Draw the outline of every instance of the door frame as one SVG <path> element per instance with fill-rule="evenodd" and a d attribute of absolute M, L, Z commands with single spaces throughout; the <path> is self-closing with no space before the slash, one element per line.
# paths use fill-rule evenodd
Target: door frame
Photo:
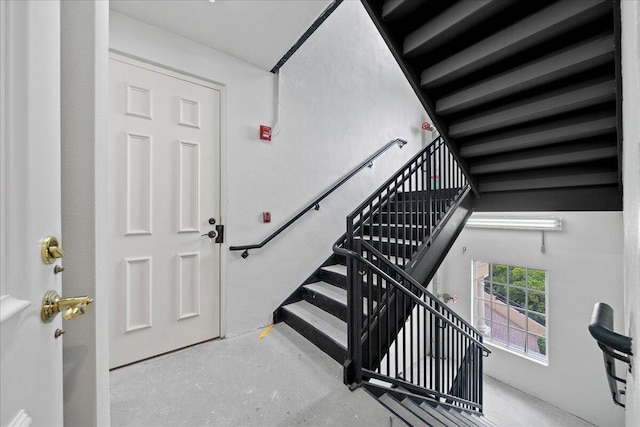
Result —
<path fill-rule="evenodd" d="M 109 49 L 109 60 L 116 60 L 151 71 L 192 83 L 211 89 L 219 91 L 220 95 L 220 112 L 219 157 L 220 161 L 219 170 L 219 186 L 218 190 L 220 207 L 220 215 L 219 224 L 225 225 L 226 221 L 226 152 L 226 86 L 212 80 L 200 77 L 196 75 L 159 64 L 112 49 Z M 220 339 L 224 338 L 226 334 L 226 324 L 225 320 L 226 316 L 226 271 L 225 267 L 227 248 L 228 245 L 225 238 L 225 242 L 221 244 L 219 259 L 219 277 L 220 289 L 219 296 L 220 304 L 219 311 Z"/>

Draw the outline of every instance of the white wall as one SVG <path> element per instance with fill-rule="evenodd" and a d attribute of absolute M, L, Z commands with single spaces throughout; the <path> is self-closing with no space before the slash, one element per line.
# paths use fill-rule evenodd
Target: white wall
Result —
<path fill-rule="evenodd" d="M 111 13 L 110 44 L 112 49 L 226 85 L 225 192 L 226 258 L 224 262 L 226 295 L 226 334 L 231 336 L 270 324 L 272 311 L 330 254 L 332 244 L 345 230 L 345 217 L 353 208 L 415 153 L 431 135 L 420 130 L 420 125 L 427 117 L 412 90 L 359 2 L 344 2 L 281 69 L 281 131 L 270 143 L 260 142 L 257 137 L 259 124 L 271 124 L 274 119 L 274 75 L 240 60 L 119 14 Z M 407 139 L 410 143 L 401 150 L 394 146 L 376 161 L 373 169 L 366 169 L 322 203 L 320 212 L 311 211 L 291 228 L 263 249 L 252 251 L 249 258 L 242 259 L 239 252 L 230 253 L 227 246 L 256 243 L 262 240 L 350 170 L 387 142 L 397 137 Z M 272 224 L 261 224 L 261 211 L 272 211 Z"/>
<path fill-rule="evenodd" d="M 108 4 L 104 2 L 78 2 L 62 1 L 61 6 L 61 105 L 62 207 L 62 237 L 65 249 L 62 296 L 90 295 L 95 301 L 84 316 L 64 323 L 64 420 L 66 426 L 110 425 L 108 354 L 108 292 L 107 249 L 108 227 L 107 187 L 108 107 Z"/>
<path fill-rule="evenodd" d="M 532 231 L 465 229 L 455 243 L 439 271 L 441 291 L 458 295 L 458 302 L 450 306 L 470 321 L 471 311 L 471 261 L 476 260 L 544 269 L 548 271 L 548 367 L 495 347 L 491 347 L 493 352 L 485 361 L 485 373 L 597 425 L 610 427 L 623 425 L 624 409 L 613 405 L 607 386 L 601 352 L 587 330 L 594 304 L 603 301 L 612 306 L 616 314 L 615 327 L 617 331 L 623 330 L 623 225 L 621 212 L 555 212 L 546 214 L 563 217 L 563 231 L 545 233 L 546 252 L 541 254 L 541 232 Z"/>
<path fill-rule="evenodd" d="M 626 421 L 627 426 L 640 425 L 640 377 L 638 373 L 640 365 L 640 352 L 637 347 L 640 337 L 640 124 L 638 120 L 640 113 L 640 2 L 627 0 L 621 2 L 622 28 L 622 49 L 623 99 L 623 142 L 624 158 L 623 171 L 624 193 L 624 224 L 625 246 L 624 258 L 625 282 L 625 327 L 623 333 L 633 338 L 634 355 L 632 359 L 633 373 L 627 374 Z"/>

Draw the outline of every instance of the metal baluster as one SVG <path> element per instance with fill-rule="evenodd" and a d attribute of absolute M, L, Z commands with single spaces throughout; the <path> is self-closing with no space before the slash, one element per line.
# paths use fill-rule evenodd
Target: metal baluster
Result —
<path fill-rule="evenodd" d="M 419 195 L 420 193 L 419 202 L 419 219 L 418 223 L 420 224 L 418 228 L 418 240 L 422 243 L 425 237 L 424 229 L 425 225 L 424 217 L 425 209 L 424 203 L 425 193 L 426 188 L 424 183 L 425 179 L 425 174 L 426 170 L 425 165 L 425 157 L 424 155 L 420 157 L 421 161 L 419 179 Z"/>
<path fill-rule="evenodd" d="M 381 322 L 382 308 L 381 294 L 382 288 L 382 279 L 380 275 L 377 275 L 376 280 L 376 296 L 377 337 L 377 358 L 378 372 L 382 373 L 382 361 L 383 357 L 382 352 L 382 346 L 381 342 L 382 336 L 382 326 Z"/>
<path fill-rule="evenodd" d="M 386 313 L 387 313 L 386 318 L 387 327 L 386 330 L 386 345 L 390 350 L 391 342 L 390 338 L 391 324 L 391 317 L 390 294 L 390 284 L 385 281 L 385 285 L 386 307 L 387 308 Z M 391 376 L 391 356 L 388 350 L 387 363 L 387 374 Z"/>
<path fill-rule="evenodd" d="M 426 187 L 425 191 L 426 205 L 426 220 L 424 224 L 425 229 L 430 237 L 432 233 L 431 226 L 432 202 L 431 179 L 431 174 L 433 173 L 432 162 L 432 157 L 430 152 L 429 156 L 426 162 L 427 169 L 426 176 Z"/>
<path fill-rule="evenodd" d="M 427 386 L 427 379 L 428 365 L 430 366 L 431 357 L 427 350 L 427 346 L 430 341 L 430 331 L 426 328 L 428 328 L 428 317 L 429 315 L 427 311 L 425 310 L 423 321 L 424 323 L 423 329 L 424 335 L 423 345 L 424 363 L 424 367 L 423 371 L 424 379 L 423 383 L 426 388 Z"/>
<path fill-rule="evenodd" d="M 436 391 L 441 392 L 440 361 L 440 343 L 441 337 L 440 320 L 434 316 L 435 326 L 435 331 L 434 329 L 435 337 L 435 381 Z"/>
<path fill-rule="evenodd" d="M 483 373 L 483 360 L 482 349 L 478 349 L 479 356 L 479 360 L 478 365 L 479 363 L 478 382 L 478 392 L 477 403 L 481 405 L 483 405 L 483 383 L 482 379 Z M 478 340 L 482 343 L 482 337 L 480 336 Z"/>
<path fill-rule="evenodd" d="M 373 311 L 373 306 L 372 291 L 373 273 L 370 268 L 367 268 L 367 317 L 367 332 L 368 354 L 368 369 L 373 369 L 374 367 L 372 335 Z M 367 254 L 367 258 L 372 258 L 372 254 Z"/>
<path fill-rule="evenodd" d="M 399 364 L 398 355 L 399 357 L 398 342 L 398 336 L 399 331 L 397 330 L 399 310 L 399 305 L 400 293 L 394 288 L 394 305 L 395 307 L 393 323 L 393 327 L 396 337 L 394 348 L 395 352 L 395 376 L 398 377 L 399 369 L 398 371 Z M 388 283 L 388 289 L 393 287 Z"/>
<path fill-rule="evenodd" d="M 416 366 L 416 381 L 417 385 L 421 385 L 421 365 L 420 360 L 421 344 L 420 346 L 422 336 L 421 331 L 421 316 L 422 308 L 420 305 L 416 305 L 417 309 L 416 310 Z"/>

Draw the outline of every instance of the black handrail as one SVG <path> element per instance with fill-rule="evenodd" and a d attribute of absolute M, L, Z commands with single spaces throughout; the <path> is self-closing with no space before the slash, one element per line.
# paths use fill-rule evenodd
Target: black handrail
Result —
<path fill-rule="evenodd" d="M 597 342 L 600 349 L 602 350 L 606 376 L 609 387 L 614 403 L 619 406 L 626 407 L 620 402 L 619 395 L 624 394 L 624 391 L 618 389 L 616 381 L 626 384 L 625 380 L 616 376 L 615 359 L 629 364 L 629 372 L 631 372 L 631 365 L 629 355 L 633 355 L 632 350 L 632 338 L 613 332 L 613 310 L 608 304 L 600 302 L 595 304 L 589 328 L 591 334 Z"/>
<path fill-rule="evenodd" d="M 413 300 L 416 304 L 420 305 L 439 319 L 455 329 L 483 350 L 487 355 L 492 352 L 480 341 L 464 330 L 426 303 L 423 300 L 357 252 L 334 245 L 333 252 L 339 255 L 354 258 L 359 262 L 365 265 L 383 278 L 388 283 L 392 285 Z M 360 241 L 362 246 L 404 279 L 420 290 L 425 295 L 429 298 L 434 300 L 438 298 L 431 293 L 418 282 L 395 264 L 391 263 L 387 258 L 365 240 L 355 239 Z M 441 306 L 441 308 L 462 324 L 469 328 L 473 328 L 472 326 L 447 306 Z"/>
<path fill-rule="evenodd" d="M 260 249 L 272 240 L 306 213 L 312 209 L 319 210 L 319 203 L 359 172 L 366 167 L 371 167 L 373 161 L 392 146 L 398 144 L 401 149 L 408 141 L 398 138 L 389 142 L 377 151 L 330 188 L 312 202 L 286 223 L 261 242 L 257 244 L 244 245 L 240 246 L 230 246 L 228 250 L 235 251 L 244 250 L 242 257 L 246 259 L 249 255 L 248 249 Z"/>
<path fill-rule="evenodd" d="M 386 383 L 405 388 L 411 383 L 410 391 L 433 398 L 437 396 L 459 407 L 482 412 L 482 377 L 483 355 L 491 352 L 483 343 L 482 334 L 447 307 L 421 285 L 427 281 L 430 271 L 417 270 L 416 263 L 471 190 L 467 179 L 439 135 L 411 159 L 347 217 L 347 233 L 334 245 L 334 253 L 347 259 L 347 305 L 348 345 L 344 376 L 346 384 L 359 384 L 365 379 L 383 378 Z"/>

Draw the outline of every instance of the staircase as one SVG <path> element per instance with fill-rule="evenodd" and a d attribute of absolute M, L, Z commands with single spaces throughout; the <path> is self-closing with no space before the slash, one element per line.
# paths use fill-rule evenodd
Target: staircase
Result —
<path fill-rule="evenodd" d="M 482 417 L 482 358 L 491 352 L 482 343 L 482 335 L 428 291 L 427 286 L 473 211 L 579 211 L 622 210 L 621 159 L 622 155 L 619 0 L 543 0 L 526 2 L 513 0 L 361 0 L 441 135 L 396 173 L 347 217 L 347 232 L 335 244 L 333 253 L 274 313 L 274 322 L 285 321 L 343 365 L 345 384 L 366 387 L 382 403 L 410 425 L 493 425 Z"/>
<path fill-rule="evenodd" d="M 393 391 L 413 400 L 445 403 L 462 411 L 482 412 L 481 381 L 482 355 L 489 353 L 479 333 L 426 289 L 429 282 L 470 215 L 469 203 L 471 198 L 470 186 L 441 137 L 437 137 L 433 142 L 418 153 L 347 217 L 347 232 L 334 244 L 334 252 L 274 313 L 274 322 L 284 321 L 344 366 L 345 384 L 363 385 L 376 394 Z"/>
<path fill-rule="evenodd" d="M 473 412 L 460 409 L 460 408 L 428 400 L 414 399 L 390 391 L 378 396 L 378 400 L 386 407 L 409 425 L 414 426 L 455 427 L 464 426 L 495 427 L 495 425 L 483 416 Z"/>

